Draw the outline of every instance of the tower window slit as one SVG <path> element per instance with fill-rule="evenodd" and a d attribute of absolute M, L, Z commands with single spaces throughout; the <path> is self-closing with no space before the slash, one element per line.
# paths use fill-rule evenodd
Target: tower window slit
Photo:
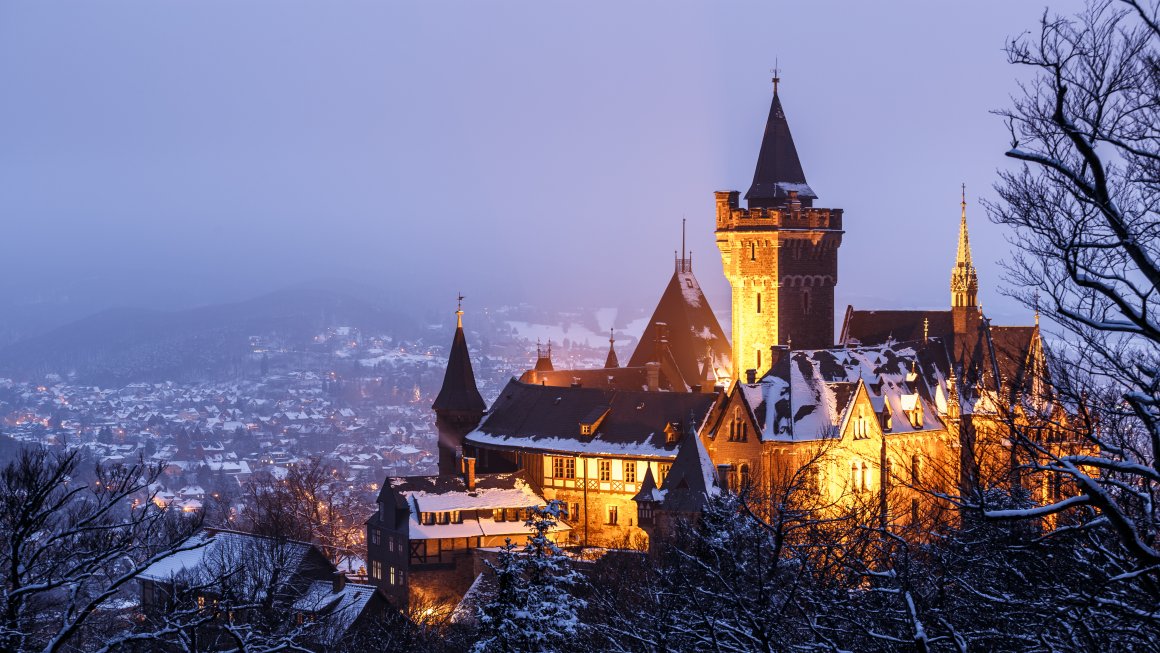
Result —
<path fill-rule="evenodd" d="M 762 298 L 761 293 L 757 293 L 756 298 L 756 311 L 759 315 L 762 311 Z"/>

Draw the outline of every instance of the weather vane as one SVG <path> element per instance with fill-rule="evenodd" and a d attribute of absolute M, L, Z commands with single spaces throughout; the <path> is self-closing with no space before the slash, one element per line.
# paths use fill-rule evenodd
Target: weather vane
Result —
<path fill-rule="evenodd" d="M 775 66 L 769 70 L 773 74 L 772 80 L 774 87 L 774 91 L 775 95 L 777 94 L 778 86 L 780 80 L 779 73 L 779 65 L 778 58 L 775 57 Z"/>

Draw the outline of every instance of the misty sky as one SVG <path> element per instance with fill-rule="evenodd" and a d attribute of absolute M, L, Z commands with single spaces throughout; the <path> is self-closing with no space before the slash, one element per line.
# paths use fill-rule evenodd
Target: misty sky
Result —
<path fill-rule="evenodd" d="M 461 290 L 481 306 L 525 301 L 555 306 L 653 305 L 670 273 L 684 215 L 699 277 L 719 312 L 729 306 L 712 231 L 714 189 L 748 189 L 771 94 L 769 69 L 780 60 L 783 100 L 808 180 L 824 206 L 846 209 L 837 306 L 946 307 L 958 222 L 959 183 L 967 182 L 972 239 L 986 311 L 1003 322 L 1030 322 L 1030 315 L 999 295 L 999 261 L 1009 251 L 1002 230 L 988 223 L 976 199 L 989 194 L 1007 142 L 1002 122 L 988 111 L 1005 106 L 1022 71 L 1004 63 L 1004 38 L 1035 27 L 1043 6 L 1036 2 L 514 2 L 74 1 L 8 0 L 0 4 L 0 215 L 3 219 L 0 293 L 16 302 L 83 296 L 92 304 L 177 306 L 239 298 L 320 277 L 361 279 L 403 298 L 420 296 L 440 307 Z"/>

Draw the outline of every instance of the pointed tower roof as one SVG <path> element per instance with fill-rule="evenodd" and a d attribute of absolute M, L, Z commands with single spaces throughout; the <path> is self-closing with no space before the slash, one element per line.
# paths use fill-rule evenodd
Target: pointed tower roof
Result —
<path fill-rule="evenodd" d="M 685 386 L 700 385 L 702 377 L 702 361 L 708 351 L 715 367 L 727 370 L 732 369 L 730 345 L 719 322 L 692 271 L 691 261 L 681 258 L 675 271 L 664 291 L 628 363 L 628 367 L 642 367 L 649 363 L 663 363 L 658 358 L 656 341 L 667 331 L 668 349 Z"/>
<path fill-rule="evenodd" d="M 607 369 L 610 368 L 618 368 L 619 364 L 614 345 L 615 341 L 614 334 L 614 330 L 610 328 L 610 346 L 604 367 Z"/>
<path fill-rule="evenodd" d="M 477 387 L 464 332 L 462 320 L 463 311 L 461 305 L 463 296 L 459 295 L 460 304 L 456 311 L 457 325 L 450 352 L 442 386 L 432 406 L 435 411 L 445 410 L 483 413 L 486 409 L 486 405 Z"/>
<path fill-rule="evenodd" d="M 778 93 L 779 78 L 774 76 L 774 92 L 752 184 L 744 197 L 752 208 L 773 205 L 785 200 L 789 191 L 797 191 L 799 198 L 811 201 L 818 197 L 807 183 Z"/>
<path fill-rule="evenodd" d="M 961 213 L 961 218 L 956 261 L 956 265 L 960 267 L 970 267 L 972 264 L 967 223 L 966 214 L 965 183 L 962 188 Z"/>
<path fill-rule="evenodd" d="M 690 416 L 675 459 L 671 468 L 665 478 L 661 489 L 664 493 L 664 509 L 677 512 L 700 512 L 709 497 L 721 493 L 715 467 L 704 445 L 698 436 L 695 424 Z"/>

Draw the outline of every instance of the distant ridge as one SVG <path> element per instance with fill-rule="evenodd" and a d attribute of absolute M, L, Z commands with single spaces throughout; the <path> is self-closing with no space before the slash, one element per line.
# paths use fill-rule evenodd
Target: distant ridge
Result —
<path fill-rule="evenodd" d="M 350 325 L 377 332 L 411 335 L 420 332 L 417 323 L 396 313 L 355 289 L 360 298 L 329 288 L 325 282 L 279 290 L 244 301 L 175 311 L 162 311 L 131 308 L 109 309 L 0 348 L 0 376 L 32 378 L 51 373 L 74 376 L 77 382 L 111 385 L 135 381 L 194 381 L 233 378 L 250 353 L 249 336 L 275 334 L 294 342 L 302 342 L 329 326 Z"/>

